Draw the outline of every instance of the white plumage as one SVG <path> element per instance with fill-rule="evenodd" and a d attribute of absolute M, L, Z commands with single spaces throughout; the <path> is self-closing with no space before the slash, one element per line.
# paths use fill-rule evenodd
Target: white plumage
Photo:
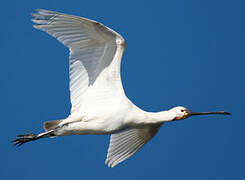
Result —
<path fill-rule="evenodd" d="M 106 162 L 108 166 L 112 167 L 123 161 L 135 153 L 155 135 L 164 122 L 183 119 L 192 115 L 207 114 L 229 114 L 226 112 L 196 113 L 191 112 L 183 107 L 176 107 L 168 111 L 164 111 L 156 113 L 146 112 L 135 106 L 126 96 L 122 86 L 120 72 L 121 59 L 126 45 L 125 40 L 119 34 L 107 27 L 95 21 L 84 18 L 73 16 L 51 11 L 39 9 L 33 16 L 34 27 L 44 31 L 56 38 L 62 43 L 69 48 L 70 52 L 69 64 L 70 64 L 70 97 L 72 106 L 70 114 L 66 119 L 50 121 L 44 124 L 45 132 L 36 135 L 32 134 L 21 135 L 13 142 L 20 146 L 26 142 L 39 139 L 44 137 L 61 136 L 75 134 L 111 134 L 110 145 L 108 151 Z"/>

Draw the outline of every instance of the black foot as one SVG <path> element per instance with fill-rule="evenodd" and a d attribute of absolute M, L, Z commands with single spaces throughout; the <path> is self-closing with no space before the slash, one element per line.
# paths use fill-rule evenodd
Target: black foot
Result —
<path fill-rule="evenodd" d="M 37 139 L 37 135 L 36 135 L 32 133 L 27 133 L 29 134 L 22 135 L 18 135 L 18 139 L 17 137 L 16 139 L 12 141 L 14 145 L 19 147 L 20 146 L 27 142 L 32 141 Z"/>

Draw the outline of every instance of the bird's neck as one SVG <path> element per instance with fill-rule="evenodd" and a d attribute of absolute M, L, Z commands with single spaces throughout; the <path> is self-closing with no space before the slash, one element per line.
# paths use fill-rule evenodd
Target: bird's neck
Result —
<path fill-rule="evenodd" d="M 141 111 L 141 113 L 133 113 L 133 115 L 128 119 L 129 124 L 138 126 L 140 125 L 155 124 L 167 122 L 171 121 L 175 118 L 175 114 L 171 111 L 152 112 L 151 112 Z"/>
<path fill-rule="evenodd" d="M 168 122 L 173 120 L 174 119 L 176 115 L 171 111 L 163 111 L 159 112 L 147 112 L 147 118 L 149 122 L 158 123 Z"/>

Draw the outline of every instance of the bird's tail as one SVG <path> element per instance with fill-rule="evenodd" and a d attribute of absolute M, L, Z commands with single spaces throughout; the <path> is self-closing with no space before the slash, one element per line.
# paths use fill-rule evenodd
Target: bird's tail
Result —
<path fill-rule="evenodd" d="M 58 126 L 61 122 L 63 119 L 59 120 L 55 120 L 44 122 L 44 127 L 45 131 L 49 131 L 54 129 L 58 127 Z"/>

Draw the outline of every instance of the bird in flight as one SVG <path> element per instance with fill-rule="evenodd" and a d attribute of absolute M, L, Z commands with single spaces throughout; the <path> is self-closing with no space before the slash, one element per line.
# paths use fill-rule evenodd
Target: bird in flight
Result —
<path fill-rule="evenodd" d="M 69 48 L 70 52 L 69 56 L 70 96 L 72 106 L 69 116 L 65 119 L 49 121 L 44 123 L 45 132 L 38 134 L 31 133 L 20 135 L 13 141 L 14 145 L 20 146 L 27 142 L 50 137 L 73 135 L 98 134 L 111 134 L 107 157 L 105 162 L 109 167 L 113 167 L 133 155 L 157 133 L 159 129 L 164 123 L 183 119 L 195 115 L 221 114 L 226 115 L 231 114 L 223 111 L 211 112 L 193 112 L 182 106 L 175 107 L 169 110 L 158 112 L 146 112 L 135 105 L 126 97 L 121 81 L 120 68 L 121 60 L 126 44 L 124 38 L 118 33 L 98 22 L 88 19 L 47 10 L 39 9 L 33 16 L 34 27 L 46 32 L 57 39 L 63 44 Z"/>

